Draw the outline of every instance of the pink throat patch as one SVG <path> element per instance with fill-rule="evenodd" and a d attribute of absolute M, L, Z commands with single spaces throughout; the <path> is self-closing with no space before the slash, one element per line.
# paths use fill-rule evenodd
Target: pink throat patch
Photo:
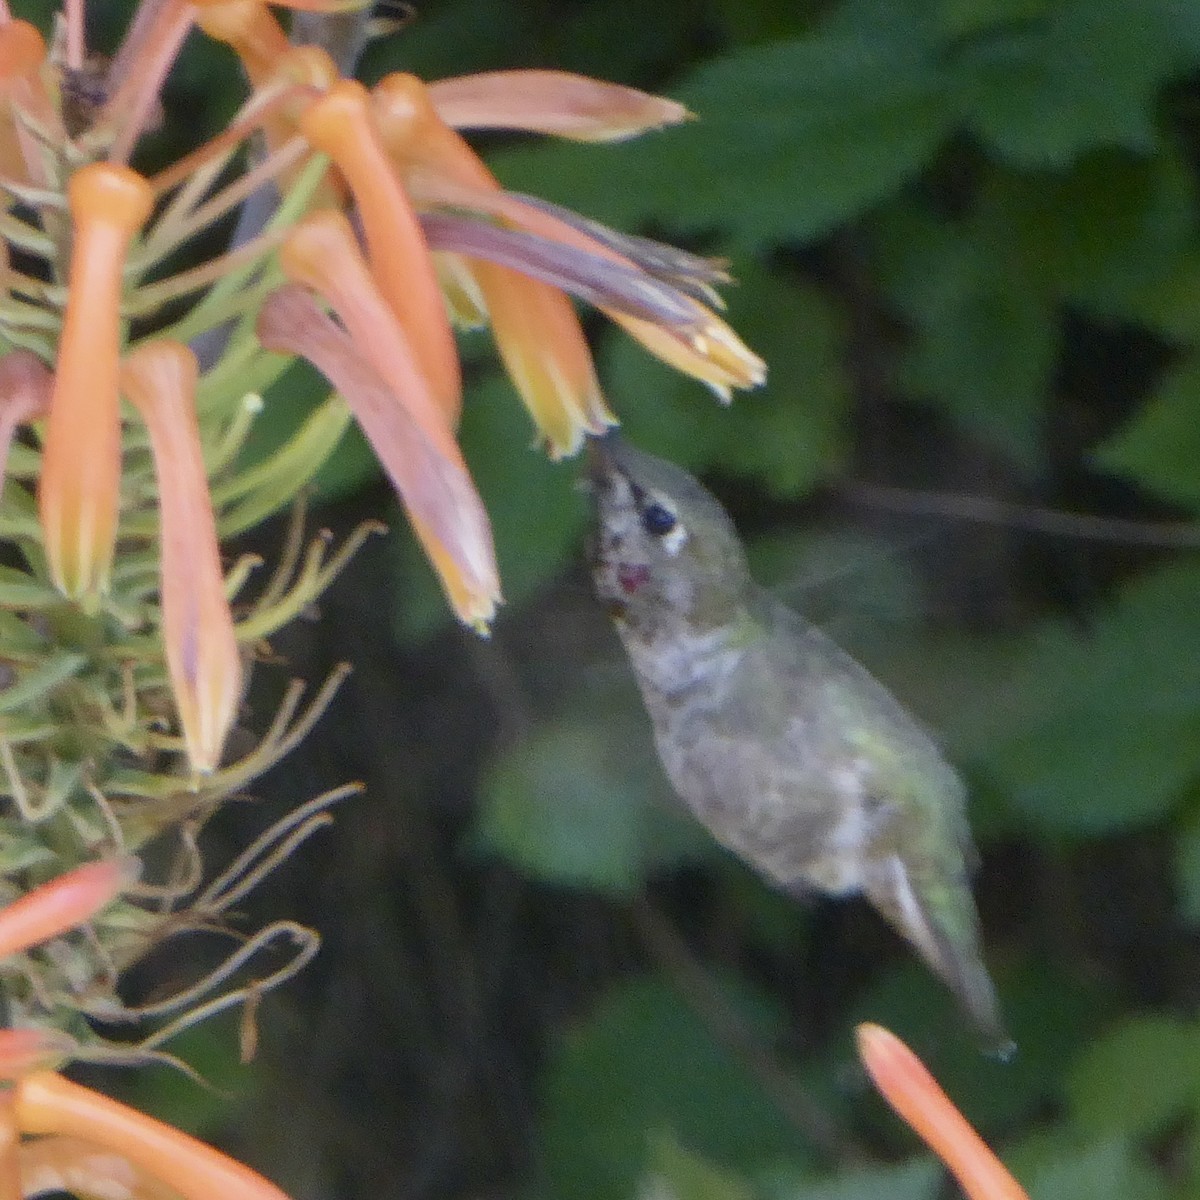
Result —
<path fill-rule="evenodd" d="M 620 564 L 617 570 L 617 581 L 625 594 L 632 595 L 642 588 L 650 580 L 650 568 L 645 565 Z"/>

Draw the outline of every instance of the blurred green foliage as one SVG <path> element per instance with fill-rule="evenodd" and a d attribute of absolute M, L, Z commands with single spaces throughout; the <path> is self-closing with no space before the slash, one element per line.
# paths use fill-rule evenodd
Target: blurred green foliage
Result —
<path fill-rule="evenodd" d="M 707 476 L 742 524 L 761 574 L 806 608 L 805 576 L 824 573 L 834 627 L 876 586 L 876 611 L 849 621 L 848 639 L 908 704 L 930 719 L 969 778 L 984 863 L 980 890 L 991 958 L 1021 1051 L 1010 1066 L 983 1059 L 943 991 L 878 927 L 807 909 L 758 885 L 672 808 L 629 683 L 613 684 L 614 660 L 561 663 L 554 702 L 510 716 L 515 730 L 490 747 L 461 849 L 510 862 L 524 878 L 628 907 L 645 893 L 678 923 L 680 947 L 707 976 L 729 1026 L 880 1158 L 873 1166 L 834 1161 L 772 1095 L 760 1062 L 733 1051 L 691 982 L 652 947 L 559 1018 L 539 1057 L 531 1194 L 579 1200 L 677 1196 L 682 1200 L 933 1200 L 943 1177 L 871 1096 L 850 1052 L 853 1021 L 881 1020 L 910 1040 L 1039 1200 L 1187 1198 L 1200 1189 L 1200 523 L 1200 5 L 1166 0 L 772 0 L 526 2 L 427 0 L 412 25 L 368 52 L 365 76 L 406 68 L 428 76 L 533 64 L 588 71 L 686 101 L 699 120 L 625 145 L 589 146 L 494 138 L 487 157 L 503 184 L 731 261 L 730 321 L 771 366 L 769 384 L 724 410 L 611 330 L 595 330 L 602 379 L 630 438 Z M 532 611 L 535 636 L 552 645 L 553 587 L 577 587 L 586 514 L 572 464 L 551 464 L 530 448 L 531 429 L 481 336 L 471 335 L 463 445 L 493 519 L 509 608 L 496 641 Z M 390 545 L 391 631 L 407 654 L 449 622 L 428 569 L 399 521 Z M 278 442 L 305 412 L 294 380 L 269 393 L 262 437 Z M 347 495 L 375 478 L 360 446 L 325 477 L 326 499 Z M 872 484 L 899 488 L 915 512 L 932 496 L 940 516 L 900 518 Z M 990 520 L 970 525 L 953 516 L 960 497 L 995 501 Z M 1048 510 L 1091 518 L 1037 533 Z"/>
<path fill-rule="evenodd" d="M 805 6 L 764 3 L 708 7 L 701 40 L 680 7 L 675 44 L 650 65 L 639 39 L 609 38 L 599 65 L 562 28 L 559 65 L 593 67 L 681 98 L 700 118 L 688 126 L 608 149 L 528 142 L 501 145 L 490 159 L 501 179 L 627 229 L 653 232 L 729 258 L 739 285 L 728 293 L 731 322 L 772 365 L 768 387 L 716 412 L 698 389 L 607 330 L 599 339 L 602 376 L 630 437 L 714 479 L 790 595 L 817 555 L 796 527 L 822 523 L 829 497 L 863 476 L 932 492 L 963 492 L 1096 515 L 1187 522 L 1200 510 L 1200 207 L 1197 197 L 1200 24 L 1192 5 L 1114 0 L 854 0 Z M 1042 874 L 1078 870 L 1095 839 L 1159 835 L 1179 938 L 1200 915 L 1200 562 L 1184 548 L 1151 549 L 1117 542 L 1082 558 L 1080 598 L 1050 596 L 1016 569 L 1015 598 L 968 628 L 947 603 L 937 624 L 908 604 L 871 646 L 871 663 L 934 721 L 975 785 L 990 845 L 1021 846 Z M 1101 943 L 1084 889 L 1074 958 L 1062 959 L 1062 927 L 1023 910 L 994 941 L 993 957 L 1022 1052 L 1009 1068 L 981 1060 L 935 985 L 911 964 L 891 968 L 829 1023 L 817 1045 L 784 1061 L 852 1129 L 872 1110 L 847 1050 L 852 1019 L 886 1019 L 915 1043 L 984 1131 L 1001 1140 L 1034 1198 L 1186 1196 L 1200 1185 L 1196 988 L 1143 989 L 1135 975 L 1101 983 L 1081 946 Z M 613 1198 L 658 1185 L 678 1196 L 933 1197 L 940 1177 L 923 1158 L 894 1168 L 835 1170 L 780 1137 L 775 1113 L 738 1079 L 690 1008 L 653 974 L 614 985 L 560 1037 L 544 1073 L 541 1152 L 546 1194 Z M 534 878 L 608 890 L 663 878 L 662 781 L 629 747 L 628 727 L 592 699 L 595 676 L 582 675 L 583 713 L 548 713 L 495 759 L 482 787 L 479 838 Z M 519 602 L 575 561 L 580 503 L 568 501 L 570 470 L 531 462 L 513 424 L 512 402 L 489 380 L 472 398 L 463 438 L 491 503 Z M 743 877 L 715 852 L 708 867 L 730 896 Z M 1069 575 L 1080 554 L 1069 538 L 1048 548 Z M 572 7 L 606 14 L 622 30 L 623 4 Z M 440 6 L 439 27 L 482 6 Z M 742 904 L 746 944 L 766 934 Z M 401 587 L 401 613 L 416 611 L 409 584 Z M 695 845 L 679 845 L 676 864 L 695 860 Z M 755 1026 L 767 1046 L 780 1035 Z"/>

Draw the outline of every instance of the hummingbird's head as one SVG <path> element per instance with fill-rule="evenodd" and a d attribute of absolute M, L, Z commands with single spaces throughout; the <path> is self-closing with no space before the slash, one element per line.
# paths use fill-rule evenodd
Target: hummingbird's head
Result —
<path fill-rule="evenodd" d="M 613 432 L 588 441 L 588 475 L 596 513 L 596 527 L 591 547 L 594 581 L 597 593 L 620 623 L 647 636 L 680 628 L 705 629 L 726 623 L 740 612 L 750 581 L 741 544 L 733 524 L 718 502 L 692 477 L 673 464 L 636 449 Z"/>

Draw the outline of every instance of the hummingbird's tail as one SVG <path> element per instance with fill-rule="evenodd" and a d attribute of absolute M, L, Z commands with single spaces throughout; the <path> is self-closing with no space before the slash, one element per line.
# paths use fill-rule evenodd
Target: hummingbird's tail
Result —
<path fill-rule="evenodd" d="M 983 961 L 978 920 L 973 901 L 965 881 L 937 878 L 924 887 L 915 882 L 907 864 L 896 854 L 875 863 L 867 877 L 865 891 L 872 904 L 916 948 L 930 966 L 954 992 L 987 1041 L 989 1051 L 1004 1059 L 1012 1056 L 1016 1046 L 1005 1029 L 994 985 Z"/>

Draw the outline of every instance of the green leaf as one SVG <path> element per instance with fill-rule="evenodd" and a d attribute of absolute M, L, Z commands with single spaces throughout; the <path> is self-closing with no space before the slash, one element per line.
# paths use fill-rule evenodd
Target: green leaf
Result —
<path fill-rule="evenodd" d="M 1200 510 L 1200 355 L 1193 355 L 1168 372 L 1152 395 L 1141 407 L 1129 423 L 1095 450 L 1091 457 L 1096 465 L 1120 475 L 1164 498 Z"/>
<path fill-rule="evenodd" d="M 1194 219 L 1197 203 L 1196 181 L 1190 168 L 1176 153 L 1162 152 L 1151 158 L 1135 158 L 1121 151 L 1104 150 L 1087 155 L 1068 175 L 1015 177 L 1001 181 L 1007 203 L 1018 225 L 1026 261 L 1037 266 L 1060 295 L 1104 319 L 1141 322 L 1174 337 L 1171 327 L 1182 323 L 1169 315 L 1170 298 L 1161 294 L 1164 282 L 1180 275 L 1180 259 L 1195 252 Z M 1200 328 L 1195 312 L 1189 314 L 1192 330 Z M 1186 304 L 1189 295 L 1177 292 L 1175 300 Z"/>
<path fill-rule="evenodd" d="M 590 680 L 585 711 L 571 711 L 544 725 L 499 756 L 487 773 L 480 790 L 479 838 L 483 846 L 503 855 L 532 876 L 546 881 L 633 893 L 640 891 L 648 872 L 712 851 L 712 842 L 682 808 L 667 784 L 652 744 L 647 720 L 632 686 L 617 691 L 596 680 Z"/>
<path fill-rule="evenodd" d="M 1094 146 L 1119 146 L 1145 155 L 1156 148 L 1154 105 L 1159 88 L 1184 67 L 1176 32 L 1175 6 L 1167 0 L 1150 0 L 1134 5 L 1122 0 L 1072 0 L 1051 5 L 1044 21 L 1024 23 L 971 41 L 959 50 L 954 65 L 964 117 L 978 134 L 1003 157 L 1021 167 L 1065 167 Z"/>
<path fill-rule="evenodd" d="M 995 738 L 982 757 L 1028 822 L 1043 829 L 1093 835 L 1149 821 L 1168 812 L 1200 770 L 1200 690 L 1193 665 L 1200 659 L 1200 623 L 1196 619 L 1196 599 L 1200 594 L 1200 564 L 1182 562 L 1134 580 L 1086 631 L 1064 621 L 1048 622 L 1025 640 L 1008 673 L 989 680 Z"/>
<path fill-rule="evenodd" d="M 1066 1093 L 1072 1119 L 1085 1134 L 1102 1138 L 1117 1134 L 1140 1136 L 1154 1134 L 1186 1113 L 1194 1113 L 1200 1103 L 1200 1025 L 1163 1015 L 1147 1015 L 1128 1018 L 1115 1030 L 1091 1044 L 1065 1077 Z"/>
<path fill-rule="evenodd" d="M 651 1137 L 648 1169 L 637 1190 L 638 1195 L 668 1195 L 675 1200 L 755 1200 L 756 1193 L 749 1183 L 732 1173 L 683 1148 L 671 1133 Z"/>
<path fill-rule="evenodd" d="M 746 250 L 784 240 L 811 241 L 866 210 L 918 175 L 952 129 L 952 115 L 931 57 L 914 37 L 830 35 L 750 46 L 704 64 L 668 91 L 697 114 L 699 121 L 618 147 L 540 146 L 497 154 L 492 163 L 505 186 L 548 195 L 626 229 L 652 218 L 678 228 L 728 230 L 735 243 Z"/>
<path fill-rule="evenodd" d="M 722 1170 L 743 1173 L 781 1159 L 809 1160 L 804 1144 L 768 1098 L 745 1064 L 719 1043 L 672 988 L 657 980 L 641 979 L 616 987 L 557 1044 L 545 1073 L 540 1136 L 541 1163 L 550 1193 L 558 1200 L 627 1200 L 648 1163 L 654 1140 L 669 1135 Z M 744 986 L 727 992 L 729 1002 L 758 1039 L 768 1042 L 781 1030 L 781 1015 L 759 995 Z"/>
<path fill-rule="evenodd" d="M 1022 1181 L 1028 1181 L 1029 1200 L 1164 1200 L 1171 1194 L 1161 1177 L 1140 1160 L 1134 1148 L 1124 1138 L 1113 1138 L 1078 1147 L 1062 1147 L 1032 1170 L 1021 1172 Z"/>
<path fill-rule="evenodd" d="M 1058 350 L 1058 314 L 1052 300 L 1020 252 L 1007 212 L 996 206 L 980 212 L 974 219 L 955 225 L 910 211 L 899 213 L 877 225 L 876 252 L 884 291 L 914 328 L 901 363 L 901 385 L 910 396 L 936 404 L 966 431 L 982 438 L 1028 468 L 1038 465 L 1051 376 Z"/>
<path fill-rule="evenodd" d="M 1184 921 L 1193 926 L 1200 925 L 1200 818 L 1193 817 L 1175 837 L 1173 845 L 1173 875 L 1176 893 L 1178 897 L 1180 915 Z"/>
<path fill-rule="evenodd" d="M 943 1194 L 944 1171 L 936 1161 L 928 1158 L 917 1158 L 904 1163 L 866 1169 L 846 1170 L 825 1178 L 781 1177 L 768 1181 L 762 1190 L 770 1200 L 899 1200 L 933 1200 Z"/>
<path fill-rule="evenodd" d="M 262 410 L 252 426 L 238 464 L 243 470 L 263 463 L 280 450 L 301 428 L 309 417 L 331 395 L 331 388 L 325 379 L 304 360 L 297 359 L 264 393 Z M 380 470 L 368 445 L 356 427 L 349 429 L 317 472 L 313 481 L 314 490 L 321 499 L 332 500 L 351 493 L 379 476 Z"/>
<path fill-rule="evenodd" d="M 1145 326 L 1168 341 L 1190 344 L 1200 341 L 1200 247 L 1190 244 L 1181 248 L 1169 266 L 1148 278 L 1134 277 L 1126 282 L 1124 287 L 1107 293 L 1083 292 L 1075 296 L 1080 303 L 1101 315 Z"/>
<path fill-rule="evenodd" d="M 756 476 L 775 496 L 790 497 L 806 493 L 839 469 L 845 458 L 850 391 L 844 368 L 846 349 L 844 324 L 823 293 L 809 284 L 782 278 L 751 262 L 738 272 L 738 287 L 731 293 L 728 317 L 733 326 L 769 364 L 768 385 L 736 396 L 727 417 L 714 419 L 723 427 L 717 464 L 734 472 Z"/>

